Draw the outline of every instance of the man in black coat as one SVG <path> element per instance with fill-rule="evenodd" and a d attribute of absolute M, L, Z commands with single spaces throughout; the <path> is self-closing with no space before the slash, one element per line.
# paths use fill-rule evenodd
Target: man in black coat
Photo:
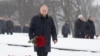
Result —
<path fill-rule="evenodd" d="M 48 16 L 48 9 L 47 5 L 42 5 L 40 9 L 40 14 L 33 17 L 30 24 L 29 31 L 29 36 L 30 40 L 34 38 L 35 38 L 35 36 L 43 35 L 46 41 L 46 44 L 45 45 L 41 47 L 36 47 L 38 46 L 34 45 L 34 49 L 37 53 L 37 56 L 46 56 L 49 54 L 47 53 L 51 51 L 51 35 L 54 43 L 55 45 L 57 41 L 57 36 L 56 29 L 54 24 L 53 19 L 52 17 Z"/>
<path fill-rule="evenodd" d="M 7 30 L 6 28 L 7 34 L 11 34 L 12 36 L 14 28 L 14 24 L 10 17 L 9 16 L 7 22 L 6 20 L 6 24 Z"/>
<path fill-rule="evenodd" d="M 75 23 L 74 29 L 75 33 L 75 38 L 85 38 L 85 31 L 86 33 L 85 29 L 85 25 L 86 25 L 85 19 L 83 15 L 79 15 L 79 18 Z"/>
<path fill-rule="evenodd" d="M 95 26 L 93 21 L 93 17 L 91 15 L 88 19 L 86 29 L 86 36 L 90 38 L 90 39 L 94 39 L 94 35 L 96 34 L 95 31 Z"/>
<path fill-rule="evenodd" d="M 63 37 L 68 37 L 68 34 L 70 34 L 70 27 L 68 23 L 69 22 L 65 22 L 65 23 L 62 28 L 62 33 Z"/>

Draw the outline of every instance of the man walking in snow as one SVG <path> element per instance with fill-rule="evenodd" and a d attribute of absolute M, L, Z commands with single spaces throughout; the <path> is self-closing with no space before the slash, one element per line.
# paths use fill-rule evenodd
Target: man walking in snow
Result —
<path fill-rule="evenodd" d="M 8 20 L 6 22 L 6 28 L 7 34 L 11 34 L 12 36 L 14 28 L 14 24 L 12 20 L 11 21 L 11 17 L 8 17 Z"/>
<path fill-rule="evenodd" d="M 70 34 L 70 29 L 69 22 L 65 22 L 65 23 L 62 28 L 62 33 L 63 37 L 68 37 L 68 34 Z"/>
<path fill-rule="evenodd" d="M 37 56 L 46 56 L 49 54 L 47 53 L 51 51 L 51 35 L 54 43 L 55 45 L 57 42 L 57 35 L 56 30 L 53 19 L 52 17 L 48 15 L 48 6 L 46 5 L 42 5 L 40 8 L 40 13 L 32 18 L 29 29 L 29 36 L 30 40 L 34 39 L 35 40 L 34 43 L 34 49 L 37 53 Z"/>

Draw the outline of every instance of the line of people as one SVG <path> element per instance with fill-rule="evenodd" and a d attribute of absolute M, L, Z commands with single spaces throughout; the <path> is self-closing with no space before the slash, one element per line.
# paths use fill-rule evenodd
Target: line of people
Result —
<path fill-rule="evenodd" d="M 95 26 L 94 21 L 94 17 L 93 16 L 89 16 L 88 20 L 86 21 L 85 17 L 83 15 L 79 15 L 77 20 L 75 21 L 74 28 L 74 37 L 77 38 L 81 38 L 90 39 L 94 39 L 94 36 L 98 37 L 98 35 L 96 35 Z M 68 22 L 64 22 L 66 23 L 62 26 L 62 33 L 63 37 L 68 37 L 68 34 L 70 34 L 70 27 Z"/>
<path fill-rule="evenodd" d="M 88 20 L 86 21 L 84 16 L 83 15 L 79 15 L 78 19 L 76 20 L 75 24 L 74 28 L 75 27 L 74 29 L 75 33 L 75 38 L 83 38 L 90 39 L 94 39 L 95 34 L 96 36 L 95 29 L 94 20 L 93 16 L 89 16 Z"/>
<path fill-rule="evenodd" d="M 19 24 L 15 24 L 14 27 L 14 32 L 17 33 L 28 33 L 29 31 L 29 26 L 30 25 L 26 24 L 23 26 L 22 26 Z"/>
<path fill-rule="evenodd" d="M 4 20 L 2 16 L 0 18 L 0 34 L 6 34 L 4 33 L 11 34 L 12 36 L 13 32 L 13 24 L 14 26 L 13 22 L 9 16 L 6 21 Z"/>
<path fill-rule="evenodd" d="M 8 17 L 7 20 L 4 20 L 4 17 L 0 16 L 0 34 L 5 34 L 6 32 L 9 36 L 9 34 L 12 35 L 14 31 L 16 33 L 22 33 L 20 32 L 27 33 L 28 33 L 29 29 L 29 25 L 27 24 L 26 24 L 23 26 L 22 26 L 19 24 L 14 24 L 14 23 L 11 18 L 12 17 Z"/>
<path fill-rule="evenodd" d="M 71 34 L 70 29 L 69 22 L 67 20 L 64 25 L 62 27 L 62 34 L 64 38 L 67 38 L 69 33 L 70 34 Z"/>

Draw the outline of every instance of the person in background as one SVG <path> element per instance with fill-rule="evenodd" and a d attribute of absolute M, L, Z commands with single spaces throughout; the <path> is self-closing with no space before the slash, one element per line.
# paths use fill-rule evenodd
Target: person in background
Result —
<path fill-rule="evenodd" d="M 32 18 L 29 29 L 29 39 L 31 40 L 32 39 L 36 39 L 37 36 L 37 40 L 35 42 L 34 49 L 37 53 L 37 56 L 48 56 L 48 52 L 52 51 L 51 50 L 51 35 L 54 43 L 55 45 L 57 42 L 57 35 L 55 25 L 52 17 L 48 15 L 48 6 L 46 5 L 42 5 L 40 8 L 40 13 Z"/>
<path fill-rule="evenodd" d="M 17 33 L 21 33 L 21 25 L 18 23 L 14 25 L 14 32 Z"/>
<path fill-rule="evenodd" d="M 62 28 L 62 33 L 63 37 L 68 37 L 68 34 L 70 34 L 70 27 L 68 22 L 65 22 L 65 23 Z"/>
<path fill-rule="evenodd" d="M 23 27 L 23 31 L 22 29 L 23 33 L 28 33 L 29 31 L 29 25 L 27 24 L 26 23 Z"/>
<path fill-rule="evenodd" d="M 93 16 L 89 16 L 88 20 L 86 24 L 86 32 L 87 30 L 86 34 L 86 38 L 93 39 L 94 39 L 95 34 L 96 35 L 95 31 L 94 18 Z"/>
<path fill-rule="evenodd" d="M 85 31 L 86 33 L 85 28 L 86 25 L 85 18 L 83 15 L 79 15 L 77 20 L 76 20 L 74 28 L 75 34 L 75 38 L 85 38 Z"/>
<path fill-rule="evenodd" d="M 0 18 L 0 34 L 4 34 L 5 32 L 6 27 L 5 26 L 5 21 L 3 17 L 1 15 Z"/>
<path fill-rule="evenodd" d="M 11 17 L 8 17 L 7 22 L 6 20 L 6 24 L 7 30 L 6 28 L 7 34 L 11 34 L 12 36 L 14 28 L 14 24 L 12 20 L 11 21 Z"/>

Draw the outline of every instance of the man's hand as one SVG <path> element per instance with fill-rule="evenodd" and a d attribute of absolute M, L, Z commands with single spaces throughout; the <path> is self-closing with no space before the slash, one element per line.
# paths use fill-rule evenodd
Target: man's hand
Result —
<path fill-rule="evenodd" d="M 100 35 L 96 35 L 97 39 L 99 36 Z"/>
<path fill-rule="evenodd" d="M 33 41 L 33 39 L 32 39 L 28 41 L 28 43 L 32 43 Z"/>
<path fill-rule="evenodd" d="M 57 40 L 53 40 L 54 44 L 58 43 L 57 42 Z"/>

